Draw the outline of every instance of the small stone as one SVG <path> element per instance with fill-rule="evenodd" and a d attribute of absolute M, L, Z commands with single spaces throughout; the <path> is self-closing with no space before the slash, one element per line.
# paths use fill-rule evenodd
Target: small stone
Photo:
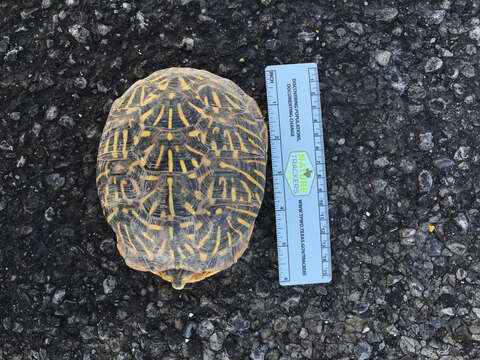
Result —
<path fill-rule="evenodd" d="M 413 173 L 416 169 L 416 165 L 414 161 L 409 159 L 405 159 L 405 158 L 400 161 L 400 167 L 404 173 Z"/>
<path fill-rule="evenodd" d="M 418 279 L 414 278 L 410 278 L 412 279 L 409 279 L 408 284 L 410 291 L 411 295 L 415 297 L 422 297 L 425 288 Z"/>
<path fill-rule="evenodd" d="M 250 321 L 243 318 L 243 317 L 239 310 L 229 321 L 227 325 L 227 331 L 235 332 L 239 332 L 244 331 L 250 328 Z"/>
<path fill-rule="evenodd" d="M 52 0 L 42 0 L 42 4 L 41 5 L 42 9 L 48 9 L 52 4 Z"/>
<path fill-rule="evenodd" d="M 384 50 L 377 50 L 375 53 L 375 58 L 378 64 L 382 66 L 386 66 L 389 63 L 391 56 L 392 55 L 390 51 Z"/>
<path fill-rule="evenodd" d="M 480 319 L 480 308 L 476 307 L 474 308 L 472 308 L 473 313 L 475 314 L 478 319 Z"/>
<path fill-rule="evenodd" d="M 103 286 L 104 292 L 106 295 L 111 294 L 114 290 L 116 286 L 116 278 L 110 275 L 103 281 Z"/>
<path fill-rule="evenodd" d="M 188 37 L 184 37 L 186 38 L 183 38 L 180 46 L 183 47 L 185 47 L 186 50 L 189 51 L 193 50 L 195 42 L 193 38 Z"/>
<path fill-rule="evenodd" d="M 463 75 L 467 78 L 471 78 L 475 77 L 476 73 L 475 69 L 473 65 L 469 63 L 464 63 L 460 70 L 462 74 Z"/>
<path fill-rule="evenodd" d="M 76 24 L 69 27 L 68 31 L 77 42 L 81 43 L 85 43 L 89 40 L 90 33 L 87 29 L 78 24 Z"/>
<path fill-rule="evenodd" d="M 476 25 L 474 28 L 469 31 L 469 35 L 470 39 L 471 39 L 478 42 L 480 46 L 480 26 Z"/>
<path fill-rule="evenodd" d="M 415 339 L 410 337 L 404 336 L 403 335 L 400 339 L 399 345 L 401 350 L 406 353 L 417 354 L 421 347 L 420 343 Z"/>
<path fill-rule="evenodd" d="M 428 11 L 426 14 L 426 16 L 428 24 L 438 25 L 438 24 L 442 23 L 445 17 L 446 11 L 444 10 L 436 10 L 434 11 Z"/>
<path fill-rule="evenodd" d="M 360 36 L 362 36 L 364 33 L 364 29 L 362 24 L 357 22 L 347 22 L 346 24 L 347 28 L 356 34 Z"/>
<path fill-rule="evenodd" d="M 448 308 L 444 308 L 440 310 L 440 314 L 450 316 L 454 316 L 455 314 L 455 309 L 452 307 L 446 307 Z"/>
<path fill-rule="evenodd" d="M 436 57 L 432 57 L 428 59 L 425 65 L 425 72 L 427 72 L 427 73 L 439 70 L 443 65 L 443 61 L 440 58 Z"/>
<path fill-rule="evenodd" d="M 397 9 L 396 8 L 392 8 L 388 7 L 390 8 L 385 8 L 381 9 L 377 12 L 376 19 L 379 21 L 384 21 L 389 22 L 395 18 L 398 14 L 399 13 Z"/>
<path fill-rule="evenodd" d="M 187 323 L 183 330 L 183 337 L 186 339 L 191 339 L 192 337 L 193 331 L 195 330 L 196 324 L 193 322 L 187 322 Z"/>
<path fill-rule="evenodd" d="M 17 59 L 18 54 L 23 50 L 23 47 L 20 46 L 20 47 L 13 49 L 7 52 L 5 56 L 4 55 L 4 60 L 8 62 L 15 62 Z"/>
<path fill-rule="evenodd" d="M 264 360 L 265 358 L 265 356 L 268 350 L 268 346 L 265 344 L 261 344 L 257 342 L 255 342 L 252 347 L 252 350 L 250 354 L 250 359 L 255 360 Z"/>
<path fill-rule="evenodd" d="M 97 331 L 95 327 L 93 326 L 85 326 L 80 332 L 80 334 L 81 338 L 87 341 L 90 340 L 97 338 Z"/>
<path fill-rule="evenodd" d="M 209 338 L 209 345 L 210 349 L 215 351 L 219 351 L 222 349 L 225 338 L 224 334 L 221 332 L 214 332 Z"/>
<path fill-rule="evenodd" d="M 46 178 L 46 180 L 47 184 L 55 190 L 55 191 L 58 190 L 64 186 L 66 181 L 65 177 L 60 175 L 59 173 L 52 173 L 54 174 L 49 174 Z"/>
<path fill-rule="evenodd" d="M 358 360 L 365 360 L 370 358 L 372 354 L 372 346 L 368 343 L 364 341 L 361 342 L 355 346 L 355 356 L 356 354 Z"/>
<path fill-rule="evenodd" d="M 445 245 L 451 252 L 457 255 L 463 255 L 466 251 L 467 250 L 466 245 L 465 245 L 461 243 L 449 243 Z"/>
<path fill-rule="evenodd" d="M 288 324 L 287 318 L 283 316 L 281 316 L 275 320 L 274 325 L 274 330 L 279 333 L 280 333 L 284 332 L 287 328 Z"/>
<path fill-rule="evenodd" d="M 97 30 L 100 35 L 104 36 L 108 34 L 111 30 L 111 26 L 109 26 L 102 24 L 98 24 L 97 26 Z"/>
<path fill-rule="evenodd" d="M 316 34 L 315 32 L 301 32 L 297 35 L 297 39 L 299 43 L 309 43 L 315 40 Z"/>
<path fill-rule="evenodd" d="M 67 115 L 65 115 L 59 118 L 58 122 L 61 126 L 73 128 L 75 125 L 74 119 Z"/>
<path fill-rule="evenodd" d="M 454 220 L 457 225 L 462 231 L 463 233 L 467 233 L 468 231 L 469 226 L 469 222 L 465 214 L 461 213 L 459 215 L 454 218 Z"/>
<path fill-rule="evenodd" d="M 419 175 L 418 177 L 419 187 L 420 192 L 426 193 L 430 192 L 431 189 L 433 185 L 433 179 L 431 173 L 427 170 L 422 170 Z"/>
<path fill-rule="evenodd" d="M 470 149 L 472 148 L 465 146 L 460 146 L 454 155 L 454 160 L 459 161 L 465 160 L 469 158 Z"/>
<path fill-rule="evenodd" d="M 428 151 L 433 149 L 434 147 L 433 136 L 431 132 L 427 132 L 419 135 L 420 141 L 419 147 L 421 150 Z"/>
<path fill-rule="evenodd" d="M 442 158 L 438 159 L 435 159 L 433 163 L 435 167 L 439 169 L 443 169 L 451 167 L 455 165 L 455 162 L 447 158 Z"/>
<path fill-rule="evenodd" d="M 79 0 L 66 0 L 66 2 L 65 2 L 68 7 L 73 7 L 78 6 L 79 2 Z"/>
<path fill-rule="evenodd" d="M 382 168 L 390 164 L 390 162 L 387 157 L 382 157 L 377 159 L 373 161 L 374 166 Z"/>
<path fill-rule="evenodd" d="M 45 210 L 44 215 L 45 220 L 49 222 L 53 221 L 55 214 L 55 209 L 54 211 L 53 207 L 49 207 Z"/>
<path fill-rule="evenodd" d="M 282 303 L 282 304 L 284 307 L 289 308 L 297 306 L 300 302 L 301 297 L 299 296 L 301 295 L 297 295 L 289 297 L 285 302 Z"/>
<path fill-rule="evenodd" d="M 80 89 L 85 89 L 87 85 L 87 80 L 83 77 L 76 77 L 74 81 L 74 86 Z"/>
<path fill-rule="evenodd" d="M 373 191 L 377 194 L 381 193 L 385 190 L 388 185 L 387 181 L 386 181 L 383 179 L 375 179 L 372 183 Z"/>
<path fill-rule="evenodd" d="M 462 280 L 464 280 L 468 275 L 467 270 L 466 272 L 463 268 L 459 268 L 458 270 L 457 268 L 456 274 L 456 278 L 461 281 Z"/>
<path fill-rule="evenodd" d="M 16 165 L 18 167 L 16 168 L 21 168 L 25 165 L 26 161 L 26 159 L 22 154 Z"/>
<path fill-rule="evenodd" d="M 13 151 L 13 146 L 9 144 L 6 140 L 2 140 L 1 142 L 0 140 L 0 150 L 7 151 Z"/>
<path fill-rule="evenodd" d="M 47 109 L 46 114 L 46 120 L 50 120 L 50 121 L 55 119 L 58 115 L 58 108 L 55 106 L 51 106 Z"/>
<path fill-rule="evenodd" d="M 64 289 L 60 289 L 56 290 L 52 298 L 52 303 L 57 305 L 61 303 L 63 300 L 66 294 L 66 290 Z"/>
<path fill-rule="evenodd" d="M 392 324 L 393 325 L 389 325 L 386 329 L 387 333 L 395 337 L 399 335 L 399 331 L 396 326 Z"/>
<path fill-rule="evenodd" d="M 133 6 L 129 3 L 125 2 L 122 3 L 122 8 L 123 8 L 125 12 L 129 13 L 131 11 L 132 7 Z"/>
<path fill-rule="evenodd" d="M 199 337 L 203 338 L 207 338 L 211 336 L 213 333 L 215 328 L 212 322 L 208 320 L 203 320 L 199 325 L 197 329 L 197 333 Z"/>

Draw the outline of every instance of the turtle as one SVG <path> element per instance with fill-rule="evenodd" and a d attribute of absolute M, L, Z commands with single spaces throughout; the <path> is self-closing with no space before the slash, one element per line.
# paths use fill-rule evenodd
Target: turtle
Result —
<path fill-rule="evenodd" d="M 267 128 L 257 102 L 232 81 L 204 70 L 182 67 L 173 67 L 159 70 L 133 84 L 124 94 L 114 101 L 103 130 L 98 148 L 96 180 L 97 191 L 103 213 L 116 236 L 118 250 L 127 265 L 133 269 L 150 272 L 171 283 L 174 289 L 181 290 L 187 284 L 202 280 L 232 266 L 247 249 L 264 196 L 268 142 Z"/>

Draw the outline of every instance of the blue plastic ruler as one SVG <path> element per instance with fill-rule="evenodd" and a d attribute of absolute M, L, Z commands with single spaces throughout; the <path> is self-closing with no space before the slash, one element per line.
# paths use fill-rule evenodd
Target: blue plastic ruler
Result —
<path fill-rule="evenodd" d="M 328 204 L 320 96 L 317 67 L 315 63 L 280 65 L 269 66 L 265 68 L 274 192 L 279 273 L 280 285 L 294 285 L 331 282 L 332 276 Z"/>

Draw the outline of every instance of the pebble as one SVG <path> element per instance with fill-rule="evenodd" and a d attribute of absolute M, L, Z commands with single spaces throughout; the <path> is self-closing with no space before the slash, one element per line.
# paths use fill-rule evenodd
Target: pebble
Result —
<path fill-rule="evenodd" d="M 427 73 L 439 70 L 443 65 L 443 61 L 440 58 L 436 57 L 432 57 L 428 59 L 425 65 L 425 72 L 427 72 Z"/>
<path fill-rule="evenodd" d="M 242 314 L 238 311 L 230 320 L 227 325 L 227 331 L 239 332 L 244 331 L 250 328 L 250 321 L 247 320 L 243 318 Z"/>
<path fill-rule="evenodd" d="M 390 162 L 387 157 L 382 157 L 374 160 L 373 164 L 377 167 L 382 168 L 390 164 Z"/>
<path fill-rule="evenodd" d="M 55 190 L 55 191 L 58 190 L 64 186 L 66 181 L 66 178 L 58 173 L 52 173 L 54 174 L 49 174 L 46 178 L 46 180 L 47 184 Z"/>
<path fill-rule="evenodd" d="M 372 354 L 372 347 L 368 342 L 364 341 L 362 341 L 355 346 L 355 356 L 356 354 L 358 360 L 363 360 L 370 359 L 370 358 Z"/>
<path fill-rule="evenodd" d="M 415 339 L 410 337 L 404 336 L 403 335 L 400 339 L 399 344 L 401 350 L 406 353 L 417 354 L 421 347 L 420 343 Z"/>
<path fill-rule="evenodd" d="M 104 279 L 103 284 L 104 293 L 107 295 L 112 293 L 116 287 L 117 282 L 115 277 L 114 277 L 110 275 L 106 278 Z"/>
<path fill-rule="evenodd" d="M 461 281 L 462 280 L 464 280 L 468 275 L 468 274 L 463 268 L 459 268 L 458 270 L 457 268 L 456 274 L 456 278 Z"/>
<path fill-rule="evenodd" d="M 308 43 L 313 42 L 316 36 L 316 33 L 314 32 L 300 32 L 297 36 L 299 43 Z"/>
<path fill-rule="evenodd" d="M 87 85 L 87 80 L 83 77 L 76 77 L 74 81 L 74 86 L 80 89 L 85 89 Z"/>
<path fill-rule="evenodd" d="M 468 231 L 469 226 L 469 222 L 465 214 L 464 213 L 460 213 L 459 215 L 454 218 L 454 220 L 457 225 L 461 229 L 463 233 L 467 233 Z"/>
<path fill-rule="evenodd" d="M 48 120 L 50 121 L 55 119 L 58 115 L 58 110 L 57 106 L 51 106 L 47 109 L 46 114 L 46 120 Z"/>
<path fill-rule="evenodd" d="M 265 356 L 268 350 L 268 346 L 265 344 L 261 344 L 257 342 L 255 342 L 252 347 L 252 350 L 250 354 L 250 359 L 255 360 L 264 360 L 265 358 Z"/>
<path fill-rule="evenodd" d="M 467 159 L 469 158 L 470 150 L 471 148 L 467 146 L 460 146 L 454 155 L 454 160 L 458 161 L 462 161 Z"/>
<path fill-rule="evenodd" d="M 42 4 L 41 5 L 42 9 L 48 9 L 52 4 L 52 0 L 42 0 Z"/>
<path fill-rule="evenodd" d="M 444 10 L 433 10 L 435 11 L 430 11 L 426 12 L 427 23 L 430 24 L 438 25 L 442 23 L 445 17 L 446 13 L 446 11 Z"/>
<path fill-rule="evenodd" d="M 390 61 L 391 55 L 392 55 L 390 51 L 384 50 L 377 50 L 375 54 L 375 58 L 378 64 L 382 66 L 386 66 Z"/>
<path fill-rule="evenodd" d="M 111 30 L 112 28 L 113 27 L 102 24 L 98 24 L 97 27 L 97 31 L 98 31 L 100 35 L 104 36 L 108 34 Z"/>
<path fill-rule="evenodd" d="M 422 170 L 419 175 L 418 177 L 419 187 L 420 192 L 427 193 L 431 191 L 433 184 L 433 178 L 431 174 L 428 170 Z"/>
<path fill-rule="evenodd" d="M 469 31 L 469 38 L 475 41 L 477 41 L 477 43 L 480 47 L 480 26 L 477 25 L 472 29 Z"/>
<path fill-rule="evenodd" d="M 13 151 L 13 146 L 6 141 L 7 140 L 4 140 L 0 141 L 0 150 L 7 151 Z"/>
<path fill-rule="evenodd" d="M 75 122 L 74 122 L 73 118 L 67 115 L 63 115 L 58 121 L 58 123 L 62 126 L 72 128 L 75 126 Z"/>
<path fill-rule="evenodd" d="M 68 7 L 74 7 L 79 5 L 79 0 L 66 0 L 65 2 Z"/>
<path fill-rule="evenodd" d="M 76 41 L 80 43 L 85 43 L 89 40 L 90 34 L 90 32 L 84 27 L 78 24 L 76 24 L 71 26 L 68 30 L 69 32 Z"/>
<path fill-rule="evenodd" d="M 453 242 L 454 243 L 450 243 L 446 244 L 446 247 L 453 253 L 457 255 L 464 255 L 467 249 L 465 244 Z"/>
<path fill-rule="evenodd" d="M 362 24 L 357 22 L 347 22 L 346 24 L 347 28 L 356 34 L 360 36 L 364 35 L 364 29 Z"/>
<path fill-rule="evenodd" d="M 224 334 L 221 332 L 217 332 L 219 331 L 215 332 L 209 337 L 209 346 L 211 350 L 215 351 L 219 351 L 222 349 L 225 338 Z"/>
<path fill-rule="evenodd" d="M 381 21 L 389 22 L 393 20 L 398 14 L 399 13 L 397 9 L 395 8 L 387 7 L 389 8 L 384 8 L 377 11 L 376 20 Z"/>
<path fill-rule="evenodd" d="M 183 47 L 185 47 L 186 50 L 189 51 L 193 50 L 195 43 L 194 39 L 189 37 L 184 37 L 186 38 L 183 38 L 180 46 Z"/>
<path fill-rule="evenodd" d="M 440 159 L 435 159 L 433 162 L 434 166 L 439 169 L 443 169 L 451 167 L 455 165 L 455 162 L 450 159 L 446 158 L 438 158 Z"/>
<path fill-rule="evenodd" d="M 206 338 L 210 337 L 213 333 L 215 328 L 213 324 L 210 320 L 204 320 L 202 321 L 201 321 L 197 329 L 197 334 L 202 338 Z"/>
<path fill-rule="evenodd" d="M 86 341 L 92 340 L 97 338 L 97 329 L 93 326 L 85 326 L 85 327 L 81 329 L 80 334 L 81 338 Z"/>
<path fill-rule="evenodd" d="M 54 207 L 49 207 L 45 210 L 44 215 L 44 217 L 46 221 L 50 222 L 53 221 L 55 214 L 56 214 L 54 209 L 52 208 Z"/>
<path fill-rule="evenodd" d="M 192 337 L 192 335 L 196 327 L 196 323 L 194 322 L 187 322 L 187 323 L 183 330 L 183 334 L 182 334 L 185 339 L 191 339 Z"/>
<path fill-rule="evenodd" d="M 66 290 L 64 289 L 60 289 L 56 290 L 52 298 L 52 303 L 56 305 L 60 304 L 64 299 L 66 294 Z"/>
<path fill-rule="evenodd" d="M 427 132 L 419 135 L 420 141 L 419 147 L 421 150 L 428 151 L 433 149 L 434 147 L 433 136 L 431 132 Z"/>

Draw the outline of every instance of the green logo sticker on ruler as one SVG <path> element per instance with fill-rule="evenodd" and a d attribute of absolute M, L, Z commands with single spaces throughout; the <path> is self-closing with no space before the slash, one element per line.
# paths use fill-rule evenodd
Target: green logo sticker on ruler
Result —
<path fill-rule="evenodd" d="M 290 186 L 292 193 L 296 196 L 309 195 L 313 183 L 314 177 L 314 169 L 307 152 L 299 151 L 301 152 L 291 152 L 289 155 L 287 167 L 285 175 Z"/>
<path fill-rule="evenodd" d="M 282 286 L 331 282 L 332 277 L 326 175 L 319 85 L 317 67 L 315 63 L 268 66 L 265 70 L 273 178 L 278 258 L 279 280 Z"/>

